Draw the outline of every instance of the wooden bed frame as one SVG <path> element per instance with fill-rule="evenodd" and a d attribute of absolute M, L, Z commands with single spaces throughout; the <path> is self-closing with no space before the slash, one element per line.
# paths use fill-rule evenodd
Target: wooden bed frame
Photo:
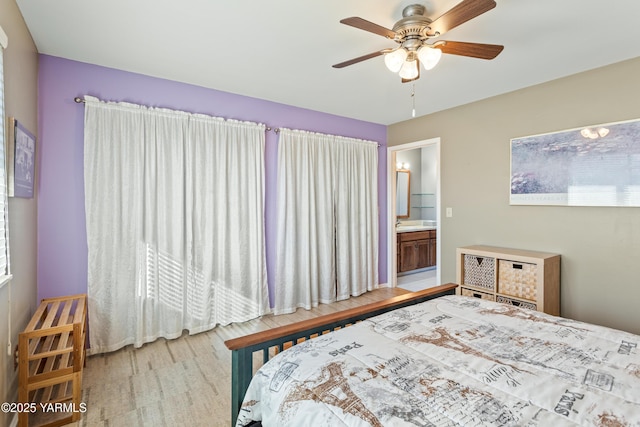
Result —
<path fill-rule="evenodd" d="M 386 312 L 446 295 L 454 295 L 457 284 L 450 283 L 416 292 L 412 292 L 377 302 L 330 314 L 319 316 L 315 318 L 232 339 L 225 341 L 225 345 L 232 351 L 232 398 L 231 402 L 232 418 L 232 425 L 235 425 L 242 403 L 254 371 L 253 361 L 255 352 L 262 352 L 262 363 L 266 363 L 271 356 L 284 349 L 319 335 L 325 333 L 351 325 L 357 322 Z"/>

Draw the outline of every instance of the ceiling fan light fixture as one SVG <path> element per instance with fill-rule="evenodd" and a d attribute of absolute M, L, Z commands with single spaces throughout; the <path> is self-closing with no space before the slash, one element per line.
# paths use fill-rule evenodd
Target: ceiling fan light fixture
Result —
<path fill-rule="evenodd" d="M 424 45 L 418 49 L 417 54 L 420 61 L 426 70 L 430 70 L 434 68 L 438 63 L 442 55 L 442 49 L 434 48 L 428 45 Z"/>
<path fill-rule="evenodd" d="M 406 60 L 408 53 L 404 48 L 400 47 L 386 54 L 384 58 L 385 64 L 389 70 L 395 73 L 399 72 Z"/>
<path fill-rule="evenodd" d="M 418 66 L 418 62 L 414 59 L 409 61 L 405 61 L 400 70 L 399 75 L 402 79 L 409 80 L 415 79 L 419 74 Z"/>

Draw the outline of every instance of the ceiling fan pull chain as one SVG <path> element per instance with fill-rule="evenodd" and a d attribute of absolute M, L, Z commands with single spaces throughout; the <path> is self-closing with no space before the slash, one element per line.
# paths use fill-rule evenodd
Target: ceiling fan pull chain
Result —
<path fill-rule="evenodd" d="M 413 83 L 412 86 L 411 99 L 412 97 L 412 117 L 415 118 L 415 83 Z"/>

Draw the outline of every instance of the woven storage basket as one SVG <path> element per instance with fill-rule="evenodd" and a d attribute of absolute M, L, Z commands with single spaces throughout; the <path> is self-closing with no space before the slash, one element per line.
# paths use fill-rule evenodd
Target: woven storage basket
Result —
<path fill-rule="evenodd" d="M 485 300 L 495 301 L 495 296 L 496 295 L 487 293 L 469 289 L 462 287 L 461 290 L 461 295 L 466 296 L 478 298 Z"/>
<path fill-rule="evenodd" d="M 503 296 L 497 295 L 496 297 L 496 301 L 499 302 L 532 310 L 537 310 L 537 305 L 534 303 L 520 301 L 509 298 Z"/>
<path fill-rule="evenodd" d="M 507 295 L 532 301 L 536 301 L 537 297 L 537 284 L 536 265 L 534 264 L 516 262 L 505 260 L 499 260 L 498 265 L 498 292 Z"/>
<path fill-rule="evenodd" d="M 464 271 L 463 284 L 493 290 L 495 286 L 495 258 L 484 257 L 468 254 L 464 254 Z"/>

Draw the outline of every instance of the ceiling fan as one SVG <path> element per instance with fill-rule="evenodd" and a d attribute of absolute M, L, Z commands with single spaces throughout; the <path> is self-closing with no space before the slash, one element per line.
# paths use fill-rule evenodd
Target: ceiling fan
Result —
<path fill-rule="evenodd" d="M 432 43 L 427 43 L 452 29 L 494 8 L 497 3 L 493 0 L 463 0 L 437 19 L 433 20 L 425 16 L 426 8 L 419 4 L 413 4 L 404 8 L 402 14 L 403 18 L 396 22 L 391 30 L 366 20 L 359 17 L 351 17 L 343 19 L 341 23 L 376 34 L 383 36 L 394 41 L 401 46 L 394 49 L 388 48 L 333 65 L 334 68 L 343 68 L 381 55 L 385 56 L 385 64 L 391 71 L 399 73 L 403 83 L 417 80 L 420 76 L 420 62 L 427 71 L 434 67 L 438 62 L 442 53 L 471 57 L 490 60 L 495 58 L 503 49 L 502 45 L 474 43 L 439 40 Z"/>

